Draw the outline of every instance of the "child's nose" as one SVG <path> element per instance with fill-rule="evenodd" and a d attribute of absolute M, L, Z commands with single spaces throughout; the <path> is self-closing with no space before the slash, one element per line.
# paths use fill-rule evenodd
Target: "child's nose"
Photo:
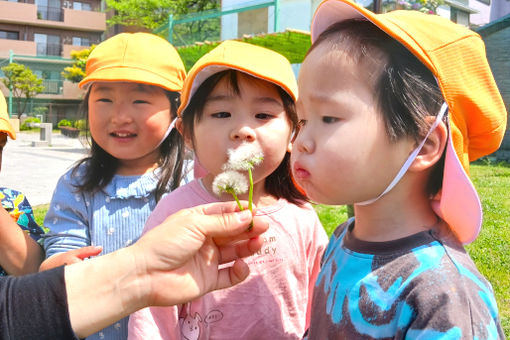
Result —
<path fill-rule="evenodd" d="M 127 107 L 124 105 L 118 104 L 120 105 L 115 105 L 113 114 L 112 115 L 112 122 L 116 124 L 118 124 L 129 123 L 133 121 L 133 118 Z"/>
<path fill-rule="evenodd" d="M 293 150 L 296 149 L 300 152 L 303 153 L 309 153 L 313 152 L 314 147 L 314 143 L 313 142 L 310 138 L 306 138 L 306 137 L 303 133 L 299 133 L 293 143 Z"/>
<path fill-rule="evenodd" d="M 245 125 L 235 128 L 231 131 L 231 136 L 230 136 L 232 140 L 248 141 L 250 142 L 255 140 L 255 131 L 250 127 L 246 125 Z"/>

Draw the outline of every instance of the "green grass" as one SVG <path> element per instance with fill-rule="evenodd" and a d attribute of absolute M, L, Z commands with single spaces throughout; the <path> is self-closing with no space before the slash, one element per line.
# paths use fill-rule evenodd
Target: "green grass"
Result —
<path fill-rule="evenodd" d="M 471 175 L 473 182 L 479 193 L 482 203 L 484 214 L 484 220 L 482 230 L 476 241 L 466 247 L 481 273 L 490 281 L 494 289 L 500 313 L 502 323 L 506 336 L 510 339 L 510 165 L 506 164 L 491 165 L 475 164 L 471 166 Z"/>
<path fill-rule="evenodd" d="M 471 165 L 471 175 L 473 182 L 479 193 L 482 202 L 484 213 L 484 221 L 481 233 L 476 241 L 466 247 L 481 273 L 490 281 L 494 289 L 499 309 L 501 320 L 506 337 L 510 338 L 510 164 L 490 164 L 478 163 Z M 345 206 L 336 206 L 316 205 L 315 208 L 326 231 L 330 236 L 336 227 L 347 219 L 347 210 Z M 34 212 L 37 222 L 41 224 L 49 205 L 34 206 Z"/>
<path fill-rule="evenodd" d="M 33 206 L 34 217 L 36 222 L 40 225 L 43 225 L 44 218 L 48 209 L 49 205 L 50 204 L 43 204 L 41 205 Z"/>

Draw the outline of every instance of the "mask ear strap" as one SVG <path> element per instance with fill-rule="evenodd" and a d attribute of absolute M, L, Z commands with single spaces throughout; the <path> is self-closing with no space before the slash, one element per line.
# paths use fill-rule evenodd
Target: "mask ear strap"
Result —
<path fill-rule="evenodd" d="M 367 205 L 372 203 L 376 201 L 391 190 L 400 180 L 404 175 L 407 171 L 421 150 L 426 141 L 432 132 L 436 128 L 443 118 L 448 109 L 448 105 L 444 102 L 434 122 L 431 126 L 427 134 L 418 146 L 410 155 L 393 180 L 383 192 L 376 198 L 361 202 L 356 203 L 354 204 L 361 205 Z"/>

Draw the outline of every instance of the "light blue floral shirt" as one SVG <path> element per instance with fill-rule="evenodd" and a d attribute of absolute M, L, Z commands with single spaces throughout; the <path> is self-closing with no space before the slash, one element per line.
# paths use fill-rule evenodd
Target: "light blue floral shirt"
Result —
<path fill-rule="evenodd" d="M 81 177 L 84 170 L 83 164 L 74 175 L 71 169 L 60 178 L 53 194 L 52 200 L 44 222 L 45 227 L 49 228 L 50 232 L 44 236 L 44 246 L 47 257 L 60 253 L 90 245 L 99 245 L 103 247 L 103 255 L 129 245 L 138 239 L 143 229 L 146 220 L 156 205 L 155 192 L 158 180 L 153 172 L 139 176 L 123 176 L 115 175 L 112 180 L 104 189 L 93 194 L 78 192 L 74 186 Z M 88 339 L 127 339 L 127 317 L 111 326 L 87 338 Z"/>

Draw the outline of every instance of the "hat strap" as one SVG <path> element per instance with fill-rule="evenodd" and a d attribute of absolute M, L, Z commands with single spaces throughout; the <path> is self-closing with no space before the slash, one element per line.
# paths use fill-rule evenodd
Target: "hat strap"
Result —
<path fill-rule="evenodd" d="M 168 136 L 172 130 L 175 126 L 175 125 L 177 118 L 178 117 L 174 118 L 168 127 L 164 135 L 156 147 L 157 148 L 161 145 Z"/>
<path fill-rule="evenodd" d="M 442 106 L 427 134 L 418 146 L 410 155 L 393 180 L 387 187 L 378 197 L 368 200 L 356 203 L 354 204 L 361 205 L 368 205 L 376 201 L 391 190 L 397 184 L 407 171 L 421 150 L 426 141 L 430 135 L 435 129 L 443 118 L 448 109 L 446 101 Z"/>

